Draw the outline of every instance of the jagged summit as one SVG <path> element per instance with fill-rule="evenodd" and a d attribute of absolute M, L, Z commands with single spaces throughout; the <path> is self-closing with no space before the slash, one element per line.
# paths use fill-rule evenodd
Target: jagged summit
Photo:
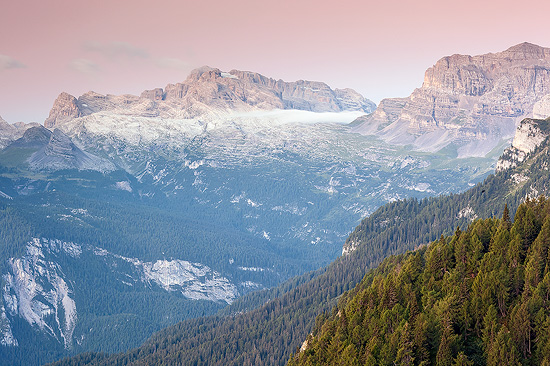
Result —
<path fill-rule="evenodd" d="M 543 58 L 550 56 L 550 48 L 543 47 L 527 42 L 522 43 L 518 44 L 509 48 L 501 53 L 505 54 L 509 54 L 522 55 L 526 58 L 530 58 L 533 56 Z"/>
<path fill-rule="evenodd" d="M 455 54 L 442 58 L 426 71 L 423 84 L 407 98 L 393 98 L 383 100 L 373 114 L 360 120 L 356 124 L 355 131 L 363 134 L 375 134 L 386 141 L 397 144 L 411 144 L 417 149 L 427 151 L 436 151 L 450 145 L 456 148 L 459 157 L 484 156 L 504 141 L 512 137 L 518 123 L 532 113 L 534 104 L 550 92 L 550 49 L 523 42 L 502 52 L 473 56 Z"/>
<path fill-rule="evenodd" d="M 270 78 L 254 72 L 234 70 L 227 72 L 207 66 L 192 70 L 184 82 L 168 85 L 164 88 L 158 88 L 143 91 L 140 96 L 128 95 L 105 95 L 89 92 L 77 98 L 62 92 L 56 100 L 48 118 L 43 122 L 46 127 L 51 128 L 77 118 L 100 112 L 109 111 L 121 115 L 186 119 L 193 118 L 212 112 L 223 111 L 291 109 L 319 112 L 361 111 L 368 114 L 374 110 L 375 104 L 351 89 L 331 89 L 326 83 L 300 80 L 295 82 L 287 82 Z"/>
<path fill-rule="evenodd" d="M 62 92 L 55 101 L 48 118 L 45 120 L 44 125 L 47 129 L 53 127 L 57 124 L 69 119 L 78 117 L 82 115 L 82 114 L 78 107 L 76 98 L 73 96 L 65 92 Z"/>

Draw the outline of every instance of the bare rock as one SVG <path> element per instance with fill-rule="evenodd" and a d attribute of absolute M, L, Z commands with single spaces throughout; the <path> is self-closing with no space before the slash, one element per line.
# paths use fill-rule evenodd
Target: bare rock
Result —
<path fill-rule="evenodd" d="M 518 163 L 522 162 L 528 154 L 532 152 L 546 140 L 550 133 L 548 120 L 541 120 L 526 118 L 519 125 L 513 139 L 512 146 L 506 150 L 497 163 L 496 171 L 501 171 L 518 165 Z"/>
<path fill-rule="evenodd" d="M 154 88 L 156 89 L 149 90 L 145 90 L 145 91 L 141 93 L 140 97 L 150 99 L 154 101 L 159 101 L 164 99 L 164 92 L 162 88 Z"/>
<path fill-rule="evenodd" d="M 199 104 L 220 109 L 240 109 L 253 107 L 267 110 L 272 109 L 294 109 L 318 112 L 361 111 L 368 113 L 374 110 L 375 104 L 351 89 L 333 90 L 326 83 L 300 80 L 295 82 L 286 82 L 269 78 L 254 72 L 234 70 L 227 72 L 223 72 L 218 69 L 207 67 L 202 67 L 191 72 L 185 82 L 176 84 L 170 84 L 165 87 L 164 99 L 174 102 L 178 101 L 182 106 L 188 107 Z"/>
<path fill-rule="evenodd" d="M 68 93 L 62 92 L 55 101 L 48 118 L 45 120 L 44 125 L 47 128 L 51 128 L 60 123 L 64 121 L 79 117 L 83 114 L 78 107 L 76 98 Z"/>
<path fill-rule="evenodd" d="M 456 145 L 459 157 L 476 156 L 484 156 L 503 140 L 513 136 L 517 125 L 521 120 L 532 112 L 535 103 L 550 92 L 550 49 L 541 47 L 527 43 L 523 43 L 500 53 L 488 54 L 478 56 L 454 55 L 443 58 L 426 71 L 422 87 L 415 90 L 408 98 L 384 99 L 374 113 L 355 123 L 354 131 L 363 134 L 376 134 L 386 141 L 397 144 L 411 144 L 417 149 L 427 151 L 436 151 L 452 143 Z"/>
<path fill-rule="evenodd" d="M 45 146 L 50 140 L 52 132 L 46 128 L 40 125 L 29 128 L 25 131 L 22 137 L 13 142 L 9 147 L 14 148 L 39 148 Z"/>

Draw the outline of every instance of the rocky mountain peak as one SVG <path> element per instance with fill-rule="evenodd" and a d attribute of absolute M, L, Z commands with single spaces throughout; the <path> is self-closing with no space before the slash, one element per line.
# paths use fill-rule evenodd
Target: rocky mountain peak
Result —
<path fill-rule="evenodd" d="M 30 123 L 26 124 L 21 122 L 19 122 L 12 124 L 9 123 L 0 117 L 0 149 L 4 148 L 17 139 L 21 137 L 28 128 L 38 125 L 35 123 Z"/>
<path fill-rule="evenodd" d="M 546 48 L 527 42 L 525 42 L 520 44 L 513 46 L 506 50 L 502 52 L 502 54 L 513 59 L 524 59 L 541 58 L 545 58 L 550 56 L 550 48 Z"/>
<path fill-rule="evenodd" d="M 15 147 L 23 147 L 27 148 L 32 147 L 41 147 L 49 142 L 52 134 L 52 132 L 43 126 L 39 125 L 40 126 L 31 127 L 25 131 L 22 137 L 13 142 L 10 146 Z"/>
<path fill-rule="evenodd" d="M 44 125 L 47 128 L 51 128 L 58 124 L 71 119 L 79 117 L 82 115 L 77 103 L 77 99 L 73 96 L 65 92 L 62 92 L 55 101 L 48 118 L 45 120 Z"/>
<path fill-rule="evenodd" d="M 384 99 L 373 114 L 357 122 L 354 131 L 364 134 L 374 134 L 389 142 L 397 144 L 411 144 L 417 149 L 427 151 L 437 151 L 451 144 L 455 146 L 459 157 L 484 156 L 500 144 L 503 139 L 508 139 L 512 137 L 519 122 L 532 113 L 534 104 L 550 92 L 550 49 L 523 42 L 502 52 L 473 56 L 456 54 L 442 58 L 426 71 L 423 84 L 406 99 Z"/>
<path fill-rule="evenodd" d="M 295 82 L 288 82 L 272 79 L 255 72 L 234 70 L 227 72 L 207 66 L 192 71 L 185 81 L 142 92 L 140 96 L 128 95 L 103 95 L 93 92 L 85 93 L 77 99 L 66 93 L 61 93 L 56 100 L 48 118 L 43 125 L 49 128 L 58 127 L 65 122 L 100 112 L 109 112 L 117 115 L 139 117 L 158 117 L 170 119 L 190 119 L 213 114 L 231 112 L 245 112 L 259 110 L 292 109 L 317 112 L 332 112 L 355 111 L 369 113 L 375 109 L 375 104 L 352 89 L 332 89 L 325 83 L 300 80 Z"/>

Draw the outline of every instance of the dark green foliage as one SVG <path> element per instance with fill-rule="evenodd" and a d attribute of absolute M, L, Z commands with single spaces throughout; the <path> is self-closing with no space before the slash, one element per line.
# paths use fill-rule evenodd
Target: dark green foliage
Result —
<path fill-rule="evenodd" d="M 550 258 L 546 255 L 543 243 L 548 241 L 548 225 L 550 218 L 550 200 L 542 198 L 534 201 L 527 201 L 520 206 L 513 225 L 509 225 L 509 218 L 479 220 L 471 224 L 465 232 L 457 230 L 452 237 L 444 237 L 416 251 L 386 259 L 380 267 L 369 272 L 358 286 L 340 298 L 337 311 L 316 326 L 305 350 L 297 353 L 288 365 L 332 365 L 373 363 L 383 365 L 471 365 L 476 364 L 497 365 L 538 365 L 547 357 L 548 329 L 550 322 L 550 300 L 546 281 L 550 281 L 550 273 L 543 274 L 540 268 L 550 266 Z M 478 242 L 478 232 L 489 232 L 494 245 L 480 249 Z M 509 284 L 515 272 L 521 285 L 519 290 Z M 470 269 L 465 268 L 466 258 L 478 258 Z M 514 240 L 514 232 L 524 232 L 522 240 Z M 527 254 L 517 255 L 517 241 Z M 539 225 L 545 221 L 544 231 Z M 496 243 L 506 237 L 506 242 Z M 346 351 L 352 346 L 353 353 Z"/>

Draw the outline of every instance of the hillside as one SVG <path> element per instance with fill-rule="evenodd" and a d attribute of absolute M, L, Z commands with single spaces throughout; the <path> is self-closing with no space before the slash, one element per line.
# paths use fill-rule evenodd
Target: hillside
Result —
<path fill-rule="evenodd" d="M 550 362 L 550 338 L 548 332 L 550 319 L 550 200 L 541 198 L 520 204 L 512 224 L 506 207 L 501 219 L 478 219 L 462 231 L 458 228 L 452 236 L 444 237 L 416 251 L 386 259 L 377 269 L 370 271 L 356 288 L 343 296 L 329 318 L 319 317 L 317 327 L 288 365 L 426 365 L 430 364 L 445 365 L 544 365 Z"/>
<path fill-rule="evenodd" d="M 381 208 L 365 219 L 348 240 L 353 250 L 345 250 L 348 254 L 339 258 L 324 270 L 302 276 L 276 290 L 248 296 L 234 304 L 226 311 L 230 316 L 210 317 L 187 321 L 159 332 L 141 347 L 127 353 L 109 356 L 96 354 L 88 354 L 57 364 L 62 365 L 87 364 L 92 365 L 126 364 L 139 365 L 203 364 L 216 365 L 239 365 L 250 364 L 283 365 L 312 330 L 316 316 L 331 309 L 340 295 L 357 284 L 369 269 L 379 264 L 387 255 L 405 252 L 437 239 L 442 235 L 451 235 L 458 225 L 464 228 L 478 215 L 488 217 L 500 214 L 506 203 L 514 213 L 520 202 L 536 190 L 538 194 L 549 194 L 548 173 L 543 167 L 548 166 L 550 150 L 547 139 L 516 166 L 508 168 L 488 177 L 484 182 L 461 194 L 418 200 L 413 199 L 391 203 Z M 265 302 L 265 304 L 249 312 L 241 311 Z M 525 178 L 516 179 L 520 175 Z"/>

